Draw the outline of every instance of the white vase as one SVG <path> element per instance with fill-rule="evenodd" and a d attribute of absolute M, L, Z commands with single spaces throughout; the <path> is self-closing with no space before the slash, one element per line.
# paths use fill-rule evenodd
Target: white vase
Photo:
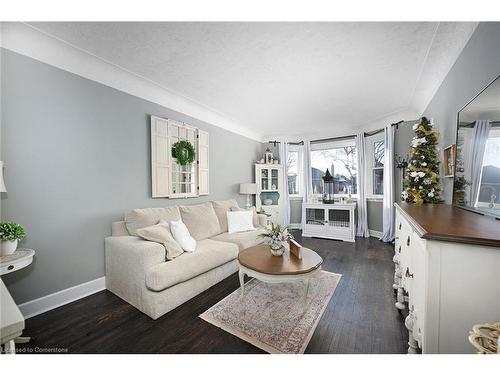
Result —
<path fill-rule="evenodd" d="M 17 238 L 16 240 L 8 241 L 3 241 L 3 239 L 0 243 L 0 252 L 1 256 L 9 255 L 13 253 L 17 248 L 18 242 Z"/>
<path fill-rule="evenodd" d="M 270 247 L 270 251 L 273 256 L 282 256 L 285 250 L 284 243 L 282 242 L 271 242 Z"/>

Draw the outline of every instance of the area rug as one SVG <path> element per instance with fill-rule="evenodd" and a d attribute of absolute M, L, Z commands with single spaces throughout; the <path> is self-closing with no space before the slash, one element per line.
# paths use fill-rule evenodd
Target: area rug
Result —
<path fill-rule="evenodd" d="M 245 295 L 241 299 L 241 289 L 237 290 L 200 315 L 202 319 L 270 353 L 295 354 L 304 353 L 317 325 L 329 302 L 340 280 L 341 275 L 324 271 L 321 271 L 318 275 L 310 280 L 307 298 L 305 306 L 303 300 L 304 286 L 303 282 L 294 282 L 274 284 L 270 284 L 254 279 L 245 284 Z"/>

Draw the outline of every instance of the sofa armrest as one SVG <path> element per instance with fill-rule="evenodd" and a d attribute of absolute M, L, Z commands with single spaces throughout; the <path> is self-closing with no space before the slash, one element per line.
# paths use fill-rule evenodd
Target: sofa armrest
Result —
<path fill-rule="evenodd" d="M 257 214 L 258 222 L 259 226 L 262 227 L 266 227 L 267 225 L 267 215 L 263 214 Z"/>
<path fill-rule="evenodd" d="M 144 240 L 135 236 L 113 236 L 105 238 L 106 275 L 110 272 L 118 272 L 126 274 L 133 272 L 138 272 L 143 273 L 153 266 L 165 262 L 166 251 L 164 246 L 158 243 Z"/>

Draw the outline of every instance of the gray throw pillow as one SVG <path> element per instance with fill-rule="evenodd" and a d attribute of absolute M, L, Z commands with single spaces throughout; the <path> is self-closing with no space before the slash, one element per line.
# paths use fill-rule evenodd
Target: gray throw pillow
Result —
<path fill-rule="evenodd" d="M 171 260 L 183 254 L 183 250 L 180 245 L 176 242 L 171 233 L 168 222 L 164 220 L 160 220 L 158 224 L 142 228 L 137 230 L 137 234 L 142 238 L 149 241 L 157 242 L 161 244 L 165 247 L 166 251 L 166 259 Z"/>

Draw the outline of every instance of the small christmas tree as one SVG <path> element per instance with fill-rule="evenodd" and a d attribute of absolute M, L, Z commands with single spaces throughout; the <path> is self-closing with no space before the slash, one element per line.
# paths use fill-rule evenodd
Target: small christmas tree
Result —
<path fill-rule="evenodd" d="M 414 125 L 413 128 L 415 135 L 412 140 L 409 164 L 404 182 L 402 194 L 402 199 L 407 202 L 419 205 L 423 203 L 442 203 L 441 195 L 441 184 L 439 176 L 439 159 L 437 155 L 436 149 L 438 142 L 438 132 L 433 128 L 431 123 L 426 117 L 422 117 L 419 123 Z"/>

